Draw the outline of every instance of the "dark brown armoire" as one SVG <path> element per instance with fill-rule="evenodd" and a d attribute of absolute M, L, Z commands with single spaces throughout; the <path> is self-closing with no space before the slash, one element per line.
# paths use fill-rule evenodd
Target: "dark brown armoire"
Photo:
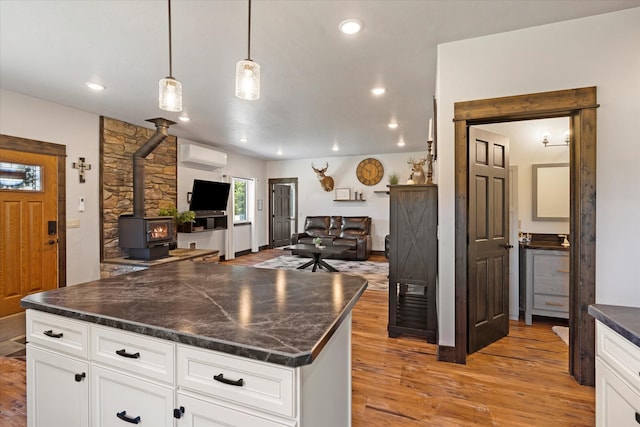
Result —
<path fill-rule="evenodd" d="M 389 295 L 389 315 L 388 332 L 390 337 L 396 337 L 400 334 L 407 334 L 425 337 L 429 343 L 437 343 L 436 281 L 438 261 L 437 252 L 437 186 L 432 184 L 423 185 L 390 185 Z"/>

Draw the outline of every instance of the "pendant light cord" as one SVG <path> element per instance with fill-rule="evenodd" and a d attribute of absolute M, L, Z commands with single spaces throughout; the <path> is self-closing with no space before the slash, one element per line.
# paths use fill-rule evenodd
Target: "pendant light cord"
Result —
<path fill-rule="evenodd" d="M 247 60 L 251 60 L 250 54 L 251 36 L 251 0 L 248 0 L 248 7 L 249 5 L 248 12 L 248 49 Z"/>
<path fill-rule="evenodd" d="M 168 0 L 168 20 L 169 48 L 169 77 L 173 78 L 172 73 L 172 41 L 171 20 L 171 0 Z"/>

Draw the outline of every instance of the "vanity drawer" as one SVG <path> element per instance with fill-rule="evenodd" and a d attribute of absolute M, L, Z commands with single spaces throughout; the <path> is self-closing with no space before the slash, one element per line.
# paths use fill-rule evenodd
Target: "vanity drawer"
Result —
<path fill-rule="evenodd" d="M 141 375 L 168 383 L 174 384 L 174 359 L 175 345 L 167 341 L 129 332 L 107 327 L 92 325 L 91 342 L 91 359 L 121 370 L 125 370 L 137 375 Z"/>
<path fill-rule="evenodd" d="M 51 314 L 29 309 L 26 314 L 26 338 L 27 342 L 45 347 L 71 355 L 85 359 L 88 357 L 88 342 L 89 328 L 88 324 L 61 316 Z"/>
<path fill-rule="evenodd" d="M 596 355 L 606 362 L 632 385 L 636 388 L 636 392 L 640 393 L 640 348 L 636 346 L 605 325 L 600 322 L 596 322 Z"/>
<path fill-rule="evenodd" d="M 223 400 L 293 418 L 294 414 L 294 402 L 296 394 L 295 383 L 295 369 L 230 355 L 226 355 L 208 350 L 201 350 L 193 347 L 177 345 L 177 382 L 178 386 L 205 394 Z M 224 382 L 236 382 L 235 386 Z"/>
<path fill-rule="evenodd" d="M 564 313 L 568 314 L 569 310 L 569 298 L 564 296 L 556 296 L 552 295 L 536 294 L 534 297 L 534 303 L 533 307 L 534 311 L 536 310 L 540 310 Z"/>

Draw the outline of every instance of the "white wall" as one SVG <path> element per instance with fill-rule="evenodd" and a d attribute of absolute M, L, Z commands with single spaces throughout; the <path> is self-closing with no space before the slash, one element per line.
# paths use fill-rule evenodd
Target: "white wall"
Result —
<path fill-rule="evenodd" d="M 454 345 L 455 298 L 454 291 L 454 126 L 452 120 L 454 102 L 591 86 L 597 86 L 600 107 L 597 112 L 597 207 L 596 302 L 640 307 L 640 296 L 636 268 L 638 260 L 637 243 L 640 239 L 640 223 L 637 218 L 640 207 L 640 147 L 640 76 L 640 7 L 623 11 L 442 45 L 438 46 L 437 95 L 439 105 L 438 128 L 439 132 L 438 167 L 440 231 L 439 256 L 439 319 L 440 345 Z"/>
<path fill-rule="evenodd" d="M 18 137 L 65 145 L 67 154 L 66 165 L 67 170 L 66 183 L 66 204 L 67 220 L 80 219 L 80 228 L 67 229 L 67 285 L 72 285 L 100 278 L 99 251 L 100 236 L 99 231 L 99 116 L 9 91 L 0 89 L 0 133 Z M 84 157 L 93 168 L 85 173 L 86 182 L 81 184 L 79 180 L 78 171 L 72 168 L 72 163 L 78 161 L 78 157 Z M 85 212 L 78 212 L 79 197 L 85 197 Z"/>
<path fill-rule="evenodd" d="M 406 163 L 412 156 L 414 159 L 426 156 L 426 143 L 425 151 L 397 154 L 373 154 L 365 156 L 352 156 L 280 161 L 271 161 L 267 163 L 267 177 L 272 178 L 283 178 L 298 177 L 298 202 L 299 206 L 298 215 L 298 232 L 303 231 L 306 216 L 322 215 L 367 216 L 372 217 L 372 244 L 373 250 L 384 251 L 384 238 L 389 232 L 389 196 L 385 194 L 377 194 L 373 191 L 387 191 L 389 174 L 396 173 L 400 178 L 400 183 L 406 183 L 412 168 Z M 356 169 L 359 162 L 368 157 L 379 159 L 384 168 L 384 178 L 376 186 L 366 186 L 359 182 L 356 175 Z M 311 162 L 318 168 L 324 166 L 325 160 L 329 165 L 326 174 L 334 179 L 334 191 L 326 192 L 322 189 L 316 175 L 311 168 Z M 351 188 L 352 198 L 354 191 L 363 192 L 364 202 L 335 202 L 335 188 Z"/>
<path fill-rule="evenodd" d="M 187 193 L 191 191 L 194 179 L 199 179 L 215 181 L 231 182 L 231 177 L 246 178 L 253 178 L 255 183 L 255 198 L 264 200 L 267 196 L 266 189 L 266 161 L 233 153 L 227 153 L 227 166 L 210 171 L 182 165 L 180 155 L 180 150 L 178 146 L 178 202 L 177 207 L 179 211 L 188 210 Z M 225 255 L 229 260 L 230 251 L 237 252 L 251 248 L 250 236 L 245 229 L 239 230 L 239 235 L 235 236 L 232 228 L 233 215 L 228 215 L 228 231 L 210 231 L 199 233 L 179 234 L 178 247 L 189 247 L 189 243 L 195 243 L 198 249 L 216 249 L 220 251 L 220 255 Z M 251 227 L 257 227 L 255 234 L 259 246 L 268 245 L 268 215 L 265 209 L 261 211 L 255 211 L 255 224 Z M 202 145 L 180 137 L 177 144 L 191 144 Z M 218 151 L 225 152 L 222 148 L 206 147 Z M 228 206 L 231 207 L 231 192 Z"/>

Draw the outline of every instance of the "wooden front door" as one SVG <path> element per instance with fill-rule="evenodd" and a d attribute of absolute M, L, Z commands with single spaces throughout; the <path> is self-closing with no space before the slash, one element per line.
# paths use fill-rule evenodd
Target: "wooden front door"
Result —
<path fill-rule="evenodd" d="M 273 242 L 272 243 L 273 247 L 279 247 L 289 245 L 291 237 L 291 185 L 275 184 L 273 186 L 273 199 L 272 204 L 273 208 L 272 217 Z"/>
<path fill-rule="evenodd" d="M 20 312 L 20 299 L 28 294 L 58 288 L 58 160 L 56 156 L 0 149 L 0 317 Z M 28 185 L 23 185 L 26 179 Z"/>
<path fill-rule="evenodd" d="M 509 139 L 504 136 L 479 129 L 470 126 L 469 131 L 469 185 L 468 288 L 468 352 L 473 352 L 507 335 L 509 330 L 509 220 L 508 206 Z"/>

